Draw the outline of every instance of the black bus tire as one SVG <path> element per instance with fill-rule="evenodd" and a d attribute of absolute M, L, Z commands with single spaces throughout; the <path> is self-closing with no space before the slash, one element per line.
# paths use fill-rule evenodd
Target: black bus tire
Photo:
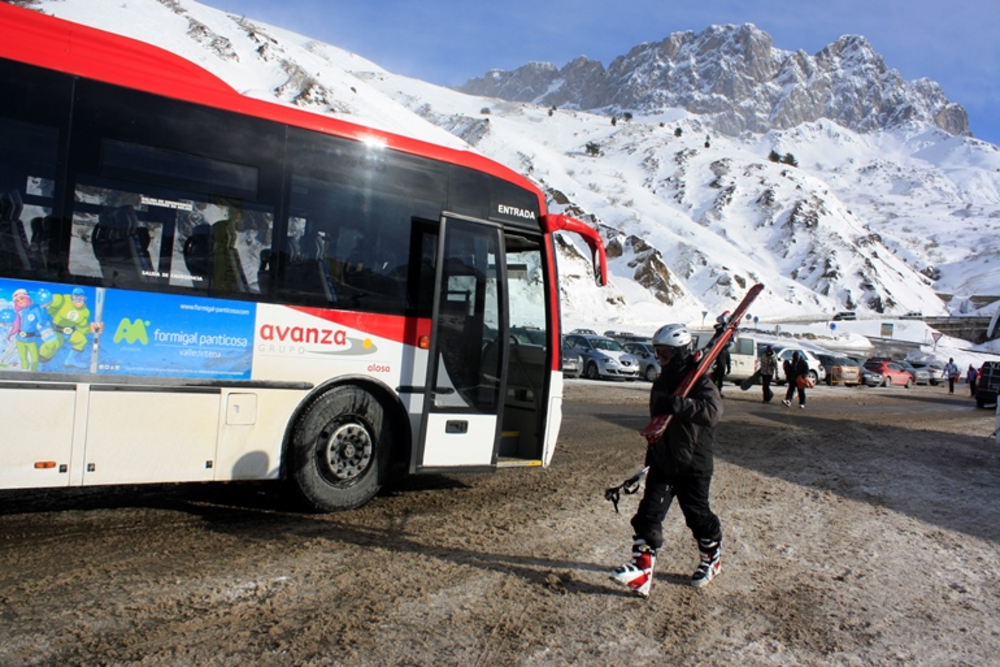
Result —
<path fill-rule="evenodd" d="M 391 422 L 383 405 L 369 392 L 355 386 L 341 386 L 330 390 L 315 400 L 298 419 L 292 435 L 290 478 L 303 498 L 315 509 L 323 511 L 341 511 L 361 506 L 377 494 L 390 474 L 392 442 Z"/>

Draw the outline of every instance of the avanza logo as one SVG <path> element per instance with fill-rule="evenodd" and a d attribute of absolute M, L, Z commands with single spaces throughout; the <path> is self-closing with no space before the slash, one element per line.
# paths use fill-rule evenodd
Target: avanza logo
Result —
<path fill-rule="evenodd" d="M 265 324 L 260 329 L 259 336 L 261 340 L 306 344 L 325 345 L 341 347 L 348 345 L 347 331 L 343 330 L 322 329 L 314 327 L 288 326 Z"/>

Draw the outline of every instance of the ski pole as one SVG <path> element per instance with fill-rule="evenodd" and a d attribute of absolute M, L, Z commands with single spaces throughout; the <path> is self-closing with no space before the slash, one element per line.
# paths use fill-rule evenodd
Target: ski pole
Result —
<path fill-rule="evenodd" d="M 640 483 L 647 473 L 649 469 L 648 465 L 618 486 L 606 489 L 605 494 L 605 499 L 613 503 L 616 514 L 619 513 L 618 504 L 621 492 L 627 495 L 635 494 L 638 491 Z"/>

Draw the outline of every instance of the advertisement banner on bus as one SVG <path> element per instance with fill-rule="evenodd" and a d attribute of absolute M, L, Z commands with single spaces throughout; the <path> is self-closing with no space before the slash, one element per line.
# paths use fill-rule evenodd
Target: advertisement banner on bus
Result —
<path fill-rule="evenodd" d="M 102 326 L 94 310 L 97 288 L 8 279 L 0 279 L 0 370 L 51 373 L 90 371 L 93 354 L 93 338 L 102 331 Z"/>
<path fill-rule="evenodd" d="M 251 378 L 255 311 L 256 305 L 244 302 L 145 292 L 108 290 L 103 308 L 105 329 L 99 344 L 97 370 L 101 374 L 246 380 Z"/>

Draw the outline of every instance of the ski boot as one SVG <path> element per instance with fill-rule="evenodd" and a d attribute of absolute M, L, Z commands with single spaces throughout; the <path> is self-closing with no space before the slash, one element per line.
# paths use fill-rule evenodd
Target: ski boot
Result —
<path fill-rule="evenodd" d="M 721 541 L 703 538 L 698 540 L 700 556 L 700 562 L 698 567 L 692 576 L 691 581 L 692 586 L 699 588 L 703 587 L 709 583 L 712 579 L 720 573 L 721 569 Z"/>
<path fill-rule="evenodd" d="M 616 568 L 610 576 L 611 579 L 629 588 L 644 598 L 648 598 L 653 579 L 653 572 L 656 556 L 656 550 L 651 547 L 641 538 L 636 538 L 633 544 L 631 560 Z"/>

